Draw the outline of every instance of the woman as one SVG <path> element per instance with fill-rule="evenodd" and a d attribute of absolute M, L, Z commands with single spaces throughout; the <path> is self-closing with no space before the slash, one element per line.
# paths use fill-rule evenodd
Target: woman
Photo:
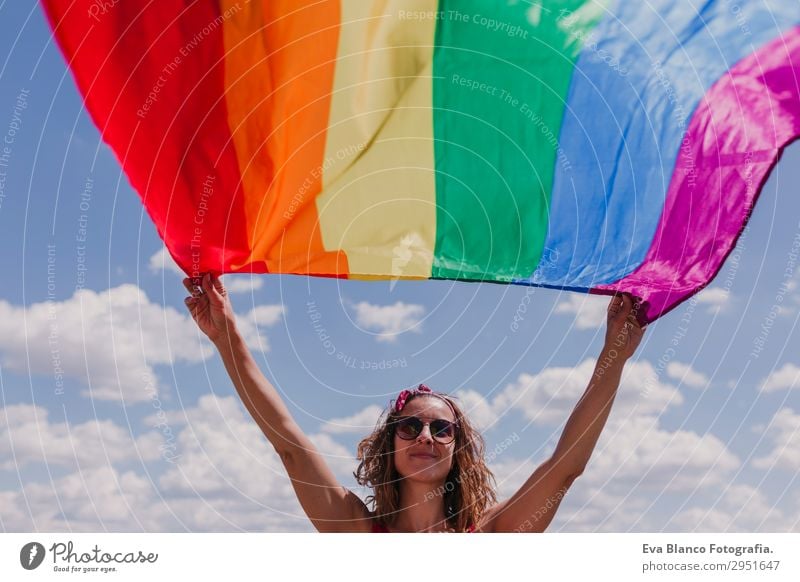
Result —
<path fill-rule="evenodd" d="M 188 277 L 183 283 L 192 295 L 184 300 L 196 323 L 217 347 L 225 366 L 245 406 L 281 458 L 304 511 L 319 532 L 543 532 L 550 523 L 567 490 L 585 468 L 608 417 L 626 360 L 632 356 L 645 332 L 636 319 L 638 307 L 629 295 L 614 295 L 609 305 L 605 344 L 586 391 L 572 412 L 553 454 L 537 468 L 519 490 L 507 500 L 497 504 L 490 481 L 494 480 L 483 459 L 483 441 L 452 398 L 432 391 L 424 385 L 400 393 L 376 430 L 358 445 L 358 483 L 372 487 L 374 494 L 367 499 L 375 508 L 371 511 L 359 497 L 339 484 L 315 446 L 300 429 L 272 385 L 261 372 L 236 327 L 235 317 L 227 292 L 218 277 L 206 274 L 197 288 Z"/>

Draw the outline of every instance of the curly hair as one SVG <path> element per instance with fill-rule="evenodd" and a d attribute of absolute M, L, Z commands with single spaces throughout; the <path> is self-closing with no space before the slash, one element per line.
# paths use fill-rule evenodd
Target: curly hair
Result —
<path fill-rule="evenodd" d="M 473 428 L 460 408 L 451 396 L 436 392 L 424 394 L 414 393 L 407 401 L 423 396 L 434 396 L 445 400 L 452 408 L 459 428 L 456 435 L 453 465 L 443 485 L 432 494 L 442 497 L 448 527 L 458 532 L 466 531 L 470 526 L 477 525 L 486 508 L 496 502 L 495 479 L 485 462 L 485 443 L 479 432 Z M 401 477 L 394 466 L 394 423 L 400 416 L 391 405 L 380 417 L 374 431 L 360 442 L 357 449 L 358 467 L 353 474 L 360 485 L 371 487 L 374 493 L 366 498 L 366 502 L 371 505 L 379 522 L 389 525 L 394 523 L 399 511 Z"/>

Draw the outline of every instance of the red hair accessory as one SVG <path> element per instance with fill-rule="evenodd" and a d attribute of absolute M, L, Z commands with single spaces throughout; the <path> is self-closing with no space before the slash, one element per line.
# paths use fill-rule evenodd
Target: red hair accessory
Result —
<path fill-rule="evenodd" d="M 404 407 L 407 401 L 411 396 L 422 393 L 432 393 L 432 391 L 426 384 L 420 384 L 415 390 L 402 390 L 395 401 L 394 412 L 399 413 Z"/>

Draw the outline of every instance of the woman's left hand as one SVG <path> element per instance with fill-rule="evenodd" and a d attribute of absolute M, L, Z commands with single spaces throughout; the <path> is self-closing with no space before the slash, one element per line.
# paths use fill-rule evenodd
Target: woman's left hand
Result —
<path fill-rule="evenodd" d="M 613 296 L 608 307 L 607 328 L 604 350 L 609 351 L 614 350 L 617 357 L 627 359 L 631 357 L 639 345 L 647 326 L 640 326 L 636 316 L 641 304 L 635 304 L 631 296 L 626 293 Z"/>

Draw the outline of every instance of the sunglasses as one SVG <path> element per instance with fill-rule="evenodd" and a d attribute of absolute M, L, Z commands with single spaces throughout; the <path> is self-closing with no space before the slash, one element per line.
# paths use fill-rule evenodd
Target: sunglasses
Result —
<path fill-rule="evenodd" d="M 450 421 L 443 419 L 436 419 L 429 422 L 423 422 L 420 418 L 413 416 L 401 417 L 395 421 L 395 430 L 397 435 L 404 440 L 414 440 L 421 434 L 425 425 L 428 425 L 432 438 L 436 441 L 442 444 L 447 444 L 453 441 L 456 435 L 457 425 Z"/>

